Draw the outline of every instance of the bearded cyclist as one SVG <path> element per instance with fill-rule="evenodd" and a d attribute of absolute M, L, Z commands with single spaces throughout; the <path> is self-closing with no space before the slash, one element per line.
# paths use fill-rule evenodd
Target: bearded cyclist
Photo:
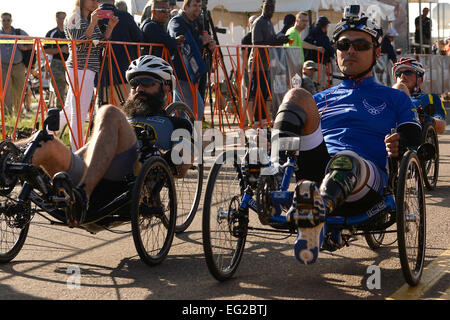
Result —
<path fill-rule="evenodd" d="M 403 84 L 407 89 L 412 101 L 416 108 L 422 107 L 423 110 L 429 105 L 433 106 L 433 114 L 429 115 L 432 122 L 437 133 L 441 134 L 445 132 L 446 122 L 446 111 L 442 101 L 437 94 L 426 94 L 420 88 L 424 80 L 425 69 L 420 62 L 413 58 L 402 58 L 396 63 L 395 63 L 392 70 L 393 76 L 396 80 L 396 85 L 397 87 Z"/>
<path fill-rule="evenodd" d="M 391 129 L 397 129 L 406 146 L 419 146 L 421 127 L 414 111 L 414 106 L 406 93 L 384 86 L 374 81 L 372 69 L 380 55 L 381 31 L 375 22 L 363 16 L 359 12 L 355 15 L 346 15 L 336 26 L 333 36 L 337 49 L 337 64 L 343 75 L 343 82 L 339 85 L 328 89 L 313 96 L 303 89 L 292 89 L 287 92 L 276 116 L 272 133 L 272 144 L 276 141 L 276 137 L 300 137 L 300 146 L 297 176 L 300 180 L 295 188 L 296 208 L 288 212 L 287 219 L 296 222 L 298 234 L 294 249 L 295 256 L 303 264 L 315 263 L 320 249 L 335 250 L 344 244 L 340 231 L 328 232 L 324 229 L 324 222 L 327 216 L 346 216 L 357 215 L 374 207 L 383 200 L 383 188 L 388 185 L 388 153 L 396 154 L 396 150 L 389 149 L 384 143 L 391 135 Z M 311 216 L 315 218 L 306 222 L 304 218 Z M 323 241 L 326 234 L 327 241 Z"/>
<path fill-rule="evenodd" d="M 126 73 L 126 77 L 132 89 L 122 110 L 112 105 L 103 105 L 95 116 L 93 132 L 89 141 L 84 147 L 74 152 L 68 148 L 57 138 L 43 142 L 33 155 L 32 164 L 37 167 L 43 167 L 53 180 L 53 187 L 58 188 L 64 188 L 69 195 L 73 198 L 71 207 L 66 212 L 67 224 L 71 227 L 75 227 L 92 222 L 100 218 L 95 215 L 98 210 L 129 188 L 127 178 L 134 173 L 134 165 L 138 157 L 138 143 L 133 126 L 144 126 L 156 133 L 155 146 L 163 150 L 169 151 L 175 142 L 171 141 L 172 132 L 176 129 L 186 129 L 184 136 L 190 136 L 192 129 L 190 122 L 184 119 L 168 117 L 164 110 L 167 94 L 173 90 L 176 81 L 171 66 L 163 59 L 153 56 L 142 56 L 132 62 Z M 180 171 L 192 164 L 182 164 L 176 169 Z M 32 138 L 18 142 L 17 145 L 26 145 Z M 170 161 L 169 157 L 165 156 L 166 160 Z"/>

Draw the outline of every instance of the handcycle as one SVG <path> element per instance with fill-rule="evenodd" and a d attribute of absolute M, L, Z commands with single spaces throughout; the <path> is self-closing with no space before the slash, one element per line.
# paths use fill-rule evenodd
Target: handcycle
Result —
<path fill-rule="evenodd" d="M 429 143 L 433 145 L 435 149 L 435 155 L 430 159 L 421 163 L 422 169 L 423 171 L 425 187 L 430 191 L 435 189 L 436 187 L 439 175 L 439 145 L 438 136 L 434 127 L 433 121 L 434 121 L 431 115 L 435 113 L 434 106 L 430 104 L 424 107 L 420 106 L 416 109 L 422 126 L 422 143 Z"/>
<path fill-rule="evenodd" d="M 296 166 L 296 156 L 298 142 L 285 147 L 287 159 L 283 166 L 276 166 L 269 161 L 266 165 L 253 164 L 248 161 L 249 149 L 243 158 L 236 150 L 226 150 L 218 156 L 209 174 L 205 194 L 202 222 L 202 230 L 204 254 L 208 268 L 213 277 L 220 281 L 228 280 L 234 275 L 242 258 L 247 237 L 249 231 L 264 231 L 288 234 L 296 234 L 298 224 L 318 223 L 318 218 L 312 215 L 304 216 L 297 215 L 291 210 L 295 205 L 295 195 L 288 188 Z M 426 211 L 421 160 L 432 157 L 433 147 L 423 145 L 417 151 L 407 150 L 394 168 L 391 177 L 389 186 L 385 189 L 383 200 L 368 210 L 352 217 L 336 216 L 325 217 L 323 249 L 333 251 L 349 245 L 356 235 L 364 235 L 370 247 L 374 249 L 379 247 L 386 232 L 397 233 L 398 247 L 402 272 L 407 283 L 412 286 L 418 285 L 424 267 L 426 228 Z M 250 222 L 250 212 L 255 212 L 260 223 L 272 228 L 263 228 L 252 226 Z M 333 236 L 338 231 L 342 238 L 340 242 L 334 241 Z M 396 230 L 386 230 L 396 223 Z"/>
<path fill-rule="evenodd" d="M 176 192 L 172 170 L 154 145 L 155 132 L 139 128 L 135 128 L 139 144 L 138 174 L 127 177 L 124 192 L 94 212 L 88 211 L 87 220 L 78 227 L 94 233 L 104 230 L 121 233 L 130 231 L 112 230 L 118 226 L 131 223 L 131 231 L 134 243 L 141 260 L 150 266 L 160 264 L 166 257 L 169 251 L 174 237 L 177 208 Z M 50 178 L 43 170 L 32 165 L 31 160 L 34 153 L 42 142 L 54 139 L 54 135 L 47 132 L 59 130 L 59 110 L 49 108 L 48 115 L 43 124 L 43 129 L 37 132 L 24 150 L 9 141 L 1 141 L 0 146 L 0 263 L 6 263 L 15 258 L 24 245 L 33 217 L 38 214 L 54 225 L 68 226 L 67 212 L 70 203 L 74 198 L 67 189 L 54 186 Z"/>
<path fill-rule="evenodd" d="M 174 179 L 176 192 L 177 192 L 177 213 L 175 233 L 180 233 L 186 230 L 192 222 L 194 218 L 200 202 L 201 194 L 203 183 L 203 164 L 201 163 L 193 165 L 183 177 Z M 190 121 L 194 129 L 195 118 L 193 113 L 186 104 L 179 102 L 173 102 L 165 108 L 168 115 L 184 118 Z M 67 123 L 59 133 L 59 138 L 62 139 L 64 134 L 69 134 Z"/>

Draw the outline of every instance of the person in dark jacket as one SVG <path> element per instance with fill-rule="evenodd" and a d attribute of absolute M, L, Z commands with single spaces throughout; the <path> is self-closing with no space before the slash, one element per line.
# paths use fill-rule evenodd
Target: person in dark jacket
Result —
<path fill-rule="evenodd" d="M 169 35 L 174 38 L 189 33 L 192 37 L 199 52 L 202 53 L 204 48 L 208 48 L 212 53 L 215 49 L 216 43 L 206 31 L 205 33 L 200 18 L 202 4 L 202 0 L 184 0 L 182 8 L 179 13 L 169 21 L 168 28 Z M 184 101 L 192 109 L 198 120 L 203 117 L 204 107 L 204 102 L 200 92 L 204 90 L 204 88 L 199 87 L 196 93 L 197 99 L 197 112 L 195 112 L 193 89 L 191 91 L 190 83 L 184 68 L 182 58 L 179 54 L 175 54 L 174 65 L 181 89 L 181 92 L 178 86 L 175 87 L 174 101 Z"/>
<path fill-rule="evenodd" d="M 308 35 L 304 41 L 317 46 L 322 47 L 326 50 L 323 55 L 318 56 L 317 51 L 313 50 L 306 49 L 305 56 L 305 60 L 311 60 L 317 63 L 319 71 L 320 77 L 320 84 L 321 88 L 326 88 L 326 74 L 325 70 L 330 70 L 332 60 L 335 54 L 335 52 L 333 48 L 330 40 L 327 34 L 328 27 L 330 22 L 326 16 L 320 16 L 316 24 L 310 31 Z"/>
<path fill-rule="evenodd" d="M 151 17 L 142 22 L 141 28 L 143 32 L 144 42 L 152 44 L 163 44 L 169 51 L 171 57 L 175 55 L 177 51 L 177 47 L 178 43 L 184 42 L 184 36 L 180 35 L 176 38 L 170 36 L 165 27 L 169 19 L 170 13 L 169 0 L 154 0 L 149 2 L 150 11 Z M 160 46 L 156 46 L 148 47 L 143 47 L 144 54 L 149 54 L 150 49 L 153 56 L 163 57 L 163 48 Z"/>
<path fill-rule="evenodd" d="M 396 63 L 397 61 L 397 56 L 393 46 L 392 47 L 392 43 L 397 36 L 399 35 L 395 29 L 391 27 L 383 38 L 381 45 L 381 52 L 382 54 L 386 54 L 388 57 L 392 62 L 392 63 Z"/>
<path fill-rule="evenodd" d="M 129 57 L 132 61 L 138 57 L 137 45 L 127 45 L 128 55 L 123 44 L 113 44 L 112 49 L 115 57 L 111 56 L 112 73 L 113 79 L 114 89 L 111 95 L 110 76 L 108 67 L 109 63 L 105 62 L 101 80 L 101 88 L 99 96 L 99 106 L 109 102 L 118 105 L 123 103 L 128 95 L 130 85 L 126 83 L 125 73 L 130 63 Z M 127 12 L 117 9 L 114 4 L 115 0 L 100 0 L 99 10 L 109 10 L 113 12 L 113 15 L 119 18 L 119 22 L 112 32 L 110 41 L 131 42 L 138 43 L 143 41 L 142 33 L 134 20 L 133 16 Z M 108 19 L 102 19 L 98 21 L 101 31 L 108 23 Z M 117 66 L 115 61 L 117 59 Z"/>

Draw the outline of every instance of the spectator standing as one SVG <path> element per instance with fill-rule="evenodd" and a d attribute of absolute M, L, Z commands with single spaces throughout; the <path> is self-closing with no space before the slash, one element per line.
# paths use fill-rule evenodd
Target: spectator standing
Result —
<path fill-rule="evenodd" d="M 394 64 L 397 60 L 397 55 L 393 46 L 392 43 L 399 34 L 397 32 L 394 28 L 389 28 L 386 34 L 383 38 L 381 44 L 381 54 L 386 54 L 389 60 L 391 60 Z"/>
<path fill-rule="evenodd" d="M 114 91 L 111 92 L 109 68 L 109 63 L 105 61 L 105 67 L 102 74 L 99 98 L 100 105 L 108 103 L 112 103 L 116 105 L 120 105 L 124 103 L 128 94 L 130 87 L 126 80 L 125 73 L 131 61 L 135 60 L 138 56 L 137 45 L 127 45 L 127 51 L 123 44 L 113 44 L 112 49 L 117 62 L 117 66 L 113 57 L 111 57 L 113 84 Z M 118 23 L 112 31 L 109 39 L 110 41 L 139 43 L 143 41 L 143 36 L 133 17 L 127 12 L 117 9 L 114 5 L 114 0 L 100 0 L 99 10 L 111 11 L 116 20 L 118 18 Z M 100 30 L 105 34 L 109 24 L 109 19 L 100 19 L 99 24 Z"/>
<path fill-rule="evenodd" d="M 248 108 L 248 113 L 250 114 L 254 113 L 254 119 L 249 119 L 250 123 L 252 120 L 257 121 L 267 118 L 261 107 L 261 116 L 259 113 L 259 108 L 253 112 L 254 100 L 258 86 L 262 89 L 263 100 L 267 100 L 270 88 L 266 84 L 266 79 L 269 83 L 269 52 L 262 48 L 253 48 L 250 54 L 248 65 L 249 70 L 252 70 L 252 65 L 256 55 L 256 52 L 258 52 L 263 65 L 259 65 L 258 61 L 255 61 L 255 65 L 253 68 L 252 80 L 250 86 L 250 100 Z M 289 38 L 283 35 L 278 37 L 275 33 L 271 20 L 275 11 L 276 0 L 263 0 L 262 5 L 262 13 L 254 22 L 252 26 L 252 45 L 261 46 L 280 46 L 288 42 Z M 269 106 L 268 112 L 272 111 L 272 114 L 275 115 L 277 110 L 270 110 Z M 259 76 L 259 84 L 257 79 Z"/>
<path fill-rule="evenodd" d="M 432 27 L 431 19 L 427 17 L 427 16 L 429 12 L 429 8 L 424 7 L 422 11 L 422 15 L 419 16 L 415 18 L 415 41 L 418 45 L 419 44 L 421 43 L 420 34 L 420 29 L 422 29 L 422 45 L 426 45 L 428 47 L 423 47 L 423 52 L 427 54 L 429 54 L 431 49 L 431 25 Z M 418 53 L 423 53 L 421 52 L 415 52 Z"/>
<path fill-rule="evenodd" d="M 313 80 L 315 72 L 317 71 L 317 65 L 314 61 L 310 60 L 307 60 L 303 65 L 302 84 L 302 88 L 306 89 L 308 91 L 313 95 L 317 93 L 318 91 L 318 87 L 317 83 Z"/>
<path fill-rule="evenodd" d="M 62 54 L 62 56 L 60 55 L 57 44 L 46 44 L 44 47 L 45 53 L 51 57 L 50 66 L 55 83 L 53 83 L 51 76 L 46 76 L 50 83 L 50 88 L 54 93 L 58 92 L 62 102 L 61 104 L 60 100 L 56 94 L 56 105 L 58 109 L 62 109 L 62 104 L 65 101 L 67 85 L 65 74 L 65 69 L 64 65 L 69 55 L 69 50 L 68 45 L 64 44 L 58 44 Z M 56 13 L 56 20 L 57 26 L 46 33 L 46 38 L 62 39 L 66 39 L 64 31 L 64 21 L 66 17 L 66 13 L 60 11 Z M 57 92 L 55 89 L 56 86 Z"/>
<path fill-rule="evenodd" d="M 301 37 L 301 33 L 308 25 L 309 21 L 308 17 L 308 13 L 304 11 L 297 13 L 296 18 L 295 25 L 288 30 L 287 29 L 286 35 L 290 39 L 289 43 L 283 45 L 286 46 L 301 47 L 301 64 L 303 65 L 305 57 L 304 54 L 304 48 L 318 51 L 323 54 L 326 50 L 324 48 L 312 44 L 308 42 L 304 42 Z"/>
<path fill-rule="evenodd" d="M 83 123 L 86 120 L 93 93 L 95 76 L 100 71 L 101 57 L 103 46 L 90 44 L 90 43 L 76 43 L 76 48 L 74 48 L 72 42 L 69 46 L 69 56 L 67 62 L 68 76 L 75 88 L 75 72 L 77 72 L 78 86 L 77 90 L 79 97 L 79 105 L 77 99 L 70 84 L 65 103 L 65 109 L 73 134 L 70 134 L 70 138 L 72 150 L 77 150 L 83 145 L 84 137 Z M 73 40 L 108 40 L 111 36 L 112 31 L 119 21 L 115 16 L 109 19 L 107 30 L 103 34 L 98 25 L 99 19 L 98 4 L 97 0 L 76 0 L 74 10 L 71 16 L 67 17 L 64 24 L 65 33 L 67 38 Z M 60 114 L 60 129 L 66 124 L 66 117 L 64 112 Z M 76 70 L 74 70 L 74 50 L 76 50 Z M 79 129 L 81 126 L 81 140 L 79 137 Z M 77 104 L 79 108 L 80 113 L 77 112 Z M 86 71 L 84 69 L 87 62 Z"/>
<path fill-rule="evenodd" d="M 33 47 L 30 45 L 18 44 L 13 57 L 12 56 L 14 48 L 14 43 L 9 44 L 0 44 L 2 68 L 2 83 L 5 87 L 6 77 L 10 63 L 12 63 L 10 76 L 6 90 L 4 104 L 6 113 L 10 115 L 14 112 L 14 114 L 17 114 L 19 110 L 21 96 L 25 83 L 25 73 L 28 63 L 24 64 L 23 59 L 22 51 L 28 50 Z M 15 29 L 12 25 L 12 15 L 6 12 L 1 14 L 2 24 L 2 29 L 0 30 L 0 34 L 11 35 L 16 35 L 29 36 L 26 32 L 20 29 Z"/>
<path fill-rule="evenodd" d="M 249 31 L 247 32 L 241 40 L 241 45 L 249 46 L 252 45 L 252 31 L 251 33 L 253 23 L 258 17 L 257 15 L 253 15 L 249 17 L 248 24 Z M 244 80 L 241 86 L 242 92 L 242 96 L 244 97 L 244 101 L 247 95 L 247 91 L 249 83 L 249 77 L 248 68 L 244 68 Z M 251 52 L 251 48 L 249 47 L 243 47 L 241 48 L 242 58 L 242 63 L 244 64 L 248 63 L 249 57 Z M 249 124 L 247 120 L 251 118 L 251 114 L 249 109 L 247 107 L 247 119 L 246 118 L 245 125 Z"/>
<path fill-rule="evenodd" d="M 282 30 L 277 34 L 280 35 L 286 35 L 287 30 L 288 30 L 292 27 L 293 27 L 296 21 L 296 17 L 292 14 L 288 14 L 284 17 L 283 22 L 283 26 Z"/>
<path fill-rule="evenodd" d="M 165 27 L 169 19 L 170 11 L 168 0 L 150 0 L 149 4 L 151 14 L 150 18 L 146 19 L 141 26 L 143 32 L 144 42 L 152 44 L 163 44 L 169 51 L 171 57 L 176 55 L 178 43 L 182 43 L 184 40 L 184 35 L 179 35 L 176 39 L 170 36 Z M 150 54 L 158 57 L 162 57 L 163 48 L 159 46 L 155 46 L 151 48 L 151 53 L 149 53 L 149 47 L 145 46 L 143 49 L 145 54 Z"/>
<path fill-rule="evenodd" d="M 305 55 L 305 59 L 315 61 L 318 65 L 318 71 L 320 75 L 319 89 L 323 89 L 327 87 L 326 82 L 326 76 L 328 72 L 331 72 L 331 61 L 333 58 L 335 53 L 330 40 L 327 35 L 328 27 L 330 22 L 326 16 L 320 16 L 315 26 L 310 31 L 308 35 L 304 41 L 310 43 L 314 45 L 323 47 L 325 50 L 323 57 L 324 58 L 320 57 L 321 61 L 318 61 L 318 55 L 316 51 L 306 50 Z"/>
<path fill-rule="evenodd" d="M 200 18 L 202 6 L 202 0 L 184 0 L 181 11 L 169 21 L 168 28 L 169 35 L 173 38 L 189 33 L 195 41 L 195 44 L 201 54 L 204 48 L 208 48 L 211 52 L 215 50 L 216 44 L 209 34 L 204 30 Z M 181 89 L 181 92 L 177 85 L 174 91 L 174 101 L 183 101 L 183 97 L 186 104 L 194 111 L 194 97 L 185 71 L 183 65 L 182 57 L 176 54 L 174 60 L 174 65 Z M 197 95 L 197 119 L 202 119 L 204 111 L 204 102 L 200 94 L 199 90 L 204 91 L 200 88 L 193 93 Z"/>

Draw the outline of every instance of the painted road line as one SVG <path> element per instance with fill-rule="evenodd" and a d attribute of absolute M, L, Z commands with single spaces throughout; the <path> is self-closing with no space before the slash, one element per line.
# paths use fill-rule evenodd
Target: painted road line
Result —
<path fill-rule="evenodd" d="M 450 273 L 450 249 L 448 249 L 430 263 L 427 267 L 425 267 L 419 284 L 415 287 L 411 287 L 407 284 L 406 284 L 396 291 L 394 294 L 387 298 L 389 300 L 415 300 L 421 297 L 435 284 L 447 273 Z M 448 289 L 446 293 L 448 295 Z"/>

